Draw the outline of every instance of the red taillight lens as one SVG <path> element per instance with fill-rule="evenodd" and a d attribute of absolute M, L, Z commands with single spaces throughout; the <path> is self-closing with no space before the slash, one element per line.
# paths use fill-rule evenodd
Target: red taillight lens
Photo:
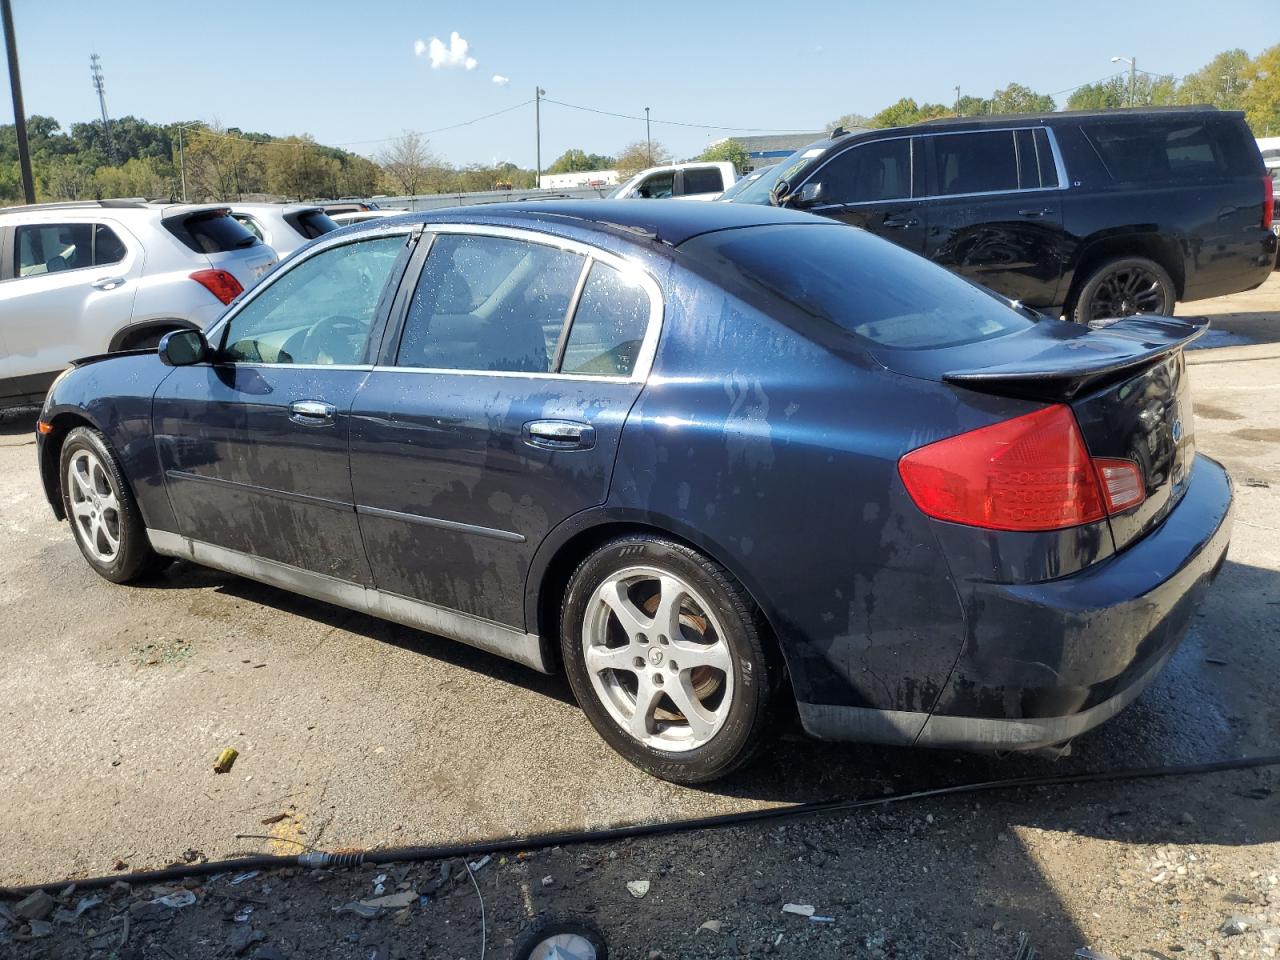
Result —
<path fill-rule="evenodd" d="M 910 452 L 899 460 L 899 473 L 912 500 L 926 515 L 947 521 L 991 529 L 1018 531 L 1040 531 L 1061 529 L 1101 520 L 1108 514 L 1140 503 L 1145 495 L 1139 466 L 1126 460 L 1091 460 L 1072 411 L 1066 405 L 1054 405 L 1039 411 L 940 441 Z"/>
<path fill-rule="evenodd" d="M 1270 229 L 1274 220 L 1275 182 L 1268 176 L 1263 178 L 1264 198 L 1262 220 L 1262 227 L 1265 229 Z"/>
<path fill-rule="evenodd" d="M 190 274 L 190 278 L 198 282 L 207 289 L 224 304 L 228 304 L 243 291 L 243 287 L 237 279 L 227 271 L 219 269 L 205 269 Z"/>

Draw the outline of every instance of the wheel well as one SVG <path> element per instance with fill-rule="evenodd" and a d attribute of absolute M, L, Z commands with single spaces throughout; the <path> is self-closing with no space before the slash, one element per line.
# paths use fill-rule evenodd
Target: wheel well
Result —
<path fill-rule="evenodd" d="M 49 501 L 57 518 L 61 520 L 66 519 L 61 496 L 61 481 L 59 467 L 61 449 L 68 434 L 78 426 L 95 427 L 90 420 L 73 413 L 63 413 L 54 417 L 50 422 L 52 430 L 45 435 L 41 449 L 41 458 L 40 467 L 42 483 Z"/>
<path fill-rule="evenodd" d="M 622 536 L 640 534 L 661 537 L 684 545 L 727 567 L 722 561 L 704 547 L 660 527 L 634 522 L 610 522 L 589 528 L 575 535 L 558 548 L 542 575 L 537 602 L 537 633 L 542 637 L 554 660 L 559 663 L 560 612 L 565 592 L 572 574 L 587 556 L 603 544 Z M 787 689 L 794 695 L 789 670 L 775 631 L 763 606 L 746 585 L 741 584 L 761 612 L 767 637 L 781 669 Z"/>
<path fill-rule="evenodd" d="M 153 339 L 157 340 L 166 333 L 181 329 L 197 329 L 191 322 L 175 318 L 170 318 L 143 322 L 127 326 L 118 331 L 112 339 L 108 347 L 108 353 L 132 349 L 138 344 Z"/>
<path fill-rule="evenodd" d="M 1067 312 L 1073 309 L 1080 290 L 1100 263 L 1106 260 L 1122 256 L 1135 256 L 1144 257 L 1157 263 L 1167 272 L 1174 282 L 1176 300 L 1183 297 L 1185 278 L 1184 261 L 1179 253 L 1175 242 L 1156 234 L 1125 234 L 1096 240 L 1088 244 L 1081 259 L 1075 268 L 1069 294 L 1065 300 Z"/>

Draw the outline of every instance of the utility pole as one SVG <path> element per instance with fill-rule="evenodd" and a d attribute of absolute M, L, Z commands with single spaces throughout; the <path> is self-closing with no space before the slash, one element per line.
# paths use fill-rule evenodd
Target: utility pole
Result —
<path fill-rule="evenodd" d="M 535 89 L 535 126 L 536 148 L 536 164 L 535 189 L 540 189 L 541 170 L 540 137 L 540 100 L 547 92 L 538 85 Z"/>
<path fill-rule="evenodd" d="M 650 107 L 645 106 L 646 124 L 646 136 L 647 158 L 647 162 L 649 166 L 653 166 L 650 126 Z"/>
<path fill-rule="evenodd" d="M 1123 62 L 1128 63 L 1130 67 L 1128 106 L 1133 108 L 1136 104 L 1136 58 L 1115 56 L 1111 58 L 1111 63 Z"/>
<path fill-rule="evenodd" d="M 960 97 L 961 89 L 959 85 L 954 86 L 955 94 L 955 103 L 954 112 L 958 118 L 960 112 Z"/>
<path fill-rule="evenodd" d="M 25 200 L 27 204 L 35 204 L 35 196 L 26 126 L 25 110 L 22 95 L 16 43 L 10 0 L 0 0 L 0 13 L 6 40 L 7 57 L 14 113 L 18 155 Z"/>

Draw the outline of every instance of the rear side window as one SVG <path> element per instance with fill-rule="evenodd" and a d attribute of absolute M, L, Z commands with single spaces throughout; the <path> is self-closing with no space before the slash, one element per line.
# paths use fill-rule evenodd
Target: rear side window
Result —
<path fill-rule="evenodd" d="M 957 195 L 1017 190 L 1019 186 L 1018 166 L 1013 130 L 933 135 L 923 139 L 932 141 L 933 159 L 934 192 L 939 195 Z"/>
<path fill-rule="evenodd" d="M 263 232 L 255 220 L 251 217 L 245 214 L 232 214 L 234 219 L 260 240 L 264 240 L 264 236 Z"/>
<path fill-rule="evenodd" d="M 179 219 L 169 218 L 164 221 L 166 228 L 194 252 L 206 254 L 216 254 L 258 245 L 261 241 L 242 224 L 225 212 L 194 214 Z"/>
<path fill-rule="evenodd" d="M 15 276 L 25 277 L 115 263 L 124 259 L 127 250 L 117 234 L 104 224 L 75 223 L 71 224 L 46 224 L 18 226 L 15 232 Z"/>
<path fill-rule="evenodd" d="M 919 350 L 943 348 L 983 341 L 1025 329 L 1034 323 L 985 290 L 906 250 L 862 231 L 827 225 L 779 225 L 715 232 L 689 241 L 680 248 L 723 277 L 746 298 L 818 342 L 827 342 L 833 332 L 849 334 L 873 346 Z"/>
<path fill-rule="evenodd" d="M 543 244 L 508 238 L 465 234 L 441 234 L 434 240 L 409 307 L 397 361 L 399 366 L 476 371 L 550 373 L 556 349 L 585 260 L 584 256 Z"/>
<path fill-rule="evenodd" d="M 683 170 L 683 194 L 719 193 L 724 189 L 723 176 L 719 169 L 698 168 Z"/>
<path fill-rule="evenodd" d="M 901 138 L 863 144 L 846 150 L 821 167 L 812 180 L 822 184 L 823 191 L 820 203 L 853 203 L 902 199 L 911 197 L 911 168 L 910 139 Z"/>
<path fill-rule="evenodd" d="M 304 212 L 294 215 L 290 220 L 297 232 L 308 239 L 313 239 L 338 229 L 339 225 L 335 222 L 322 210 Z"/>
<path fill-rule="evenodd" d="M 650 310 L 649 296 L 637 280 L 598 261 L 592 263 L 568 336 L 559 373 L 574 374 L 628 376 L 633 372 L 648 325 Z"/>
<path fill-rule="evenodd" d="M 1109 121 L 1082 124 L 1081 129 L 1097 151 L 1112 178 L 1118 181 L 1136 181 L 1194 179 L 1222 176 L 1243 176 L 1255 173 L 1256 160 L 1246 148 L 1243 133 L 1230 124 L 1215 121 L 1168 118 L 1170 119 Z"/>

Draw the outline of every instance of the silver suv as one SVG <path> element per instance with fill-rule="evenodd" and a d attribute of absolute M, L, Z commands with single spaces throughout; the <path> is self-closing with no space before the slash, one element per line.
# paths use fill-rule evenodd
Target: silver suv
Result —
<path fill-rule="evenodd" d="M 231 216 L 262 241 L 270 246 L 283 258 L 312 239 L 337 229 L 339 225 L 329 218 L 324 209 L 318 205 L 269 203 L 236 203 L 231 206 Z"/>
<path fill-rule="evenodd" d="M 0 209 L 0 409 L 39 402 L 55 376 L 74 359 L 100 353 L 154 346 L 165 332 L 180 328 L 204 327 L 220 316 L 228 303 L 258 280 L 278 260 L 277 254 L 230 216 L 226 206 L 107 200 L 39 205 Z"/>

